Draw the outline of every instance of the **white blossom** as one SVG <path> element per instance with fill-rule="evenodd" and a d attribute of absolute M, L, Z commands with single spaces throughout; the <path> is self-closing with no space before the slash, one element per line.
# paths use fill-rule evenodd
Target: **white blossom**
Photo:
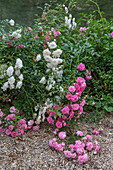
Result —
<path fill-rule="evenodd" d="M 69 18 L 72 18 L 72 16 L 73 15 L 69 14 Z"/>
<path fill-rule="evenodd" d="M 17 39 L 21 38 L 21 34 L 15 31 L 15 32 L 12 33 L 12 37 L 16 38 Z"/>
<path fill-rule="evenodd" d="M 45 77 L 41 77 L 43 78 L 38 82 L 44 84 L 46 83 L 46 81 Z"/>
<path fill-rule="evenodd" d="M 44 58 L 47 62 L 51 62 L 52 61 L 52 57 L 48 56 L 50 55 L 45 55 Z"/>
<path fill-rule="evenodd" d="M 23 75 L 22 73 L 19 77 L 19 78 L 21 82 L 24 78 L 23 79 Z"/>
<path fill-rule="evenodd" d="M 8 66 L 7 73 L 7 74 L 9 77 L 12 76 L 12 75 L 14 71 L 13 67 L 11 65 L 9 68 Z"/>
<path fill-rule="evenodd" d="M 58 49 L 54 51 L 53 52 L 52 54 L 56 57 L 60 57 L 61 53 L 62 55 L 62 50 L 60 49 Z"/>
<path fill-rule="evenodd" d="M 68 9 L 69 8 L 65 7 L 65 12 L 68 13 Z"/>
<path fill-rule="evenodd" d="M 55 68 L 58 64 L 58 59 L 54 58 L 53 60 L 52 58 L 52 64 Z"/>
<path fill-rule="evenodd" d="M 14 84 L 10 84 L 10 89 L 14 89 Z"/>
<path fill-rule="evenodd" d="M 45 65 L 49 68 L 52 68 L 53 67 L 51 63 L 47 63 L 47 65 Z"/>
<path fill-rule="evenodd" d="M 58 58 L 58 64 L 60 64 L 64 61 L 62 59 Z"/>
<path fill-rule="evenodd" d="M 50 86 L 46 86 L 46 88 L 48 91 L 52 88 L 52 84 L 48 85 Z"/>
<path fill-rule="evenodd" d="M 11 85 L 15 83 L 15 79 L 13 75 L 12 77 L 8 78 L 8 83 Z"/>
<path fill-rule="evenodd" d="M 36 61 L 40 61 L 41 59 L 41 55 L 39 53 L 36 57 Z"/>
<path fill-rule="evenodd" d="M 54 41 L 48 44 L 48 45 L 50 49 L 55 49 L 57 46 L 55 42 Z"/>
<path fill-rule="evenodd" d="M 2 91 L 6 91 L 8 87 L 8 82 L 5 82 L 3 86 L 4 87 L 0 87 L 4 90 Z"/>
<path fill-rule="evenodd" d="M 15 73 L 18 77 L 20 74 L 20 69 L 16 69 L 18 70 L 15 70 Z"/>
<path fill-rule="evenodd" d="M 22 31 L 22 29 L 18 29 L 18 30 L 15 31 L 20 34 Z"/>
<path fill-rule="evenodd" d="M 16 63 L 15 68 L 21 69 L 23 67 L 22 62 L 22 60 L 18 58 L 17 60 L 16 58 Z"/>
<path fill-rule="evenodd" d="M 49 57 L 51 53 L 48 48 L 44 50 L 43 51 L 43 56 L 44 56 L 48 55 Z"/>
<path fill-rule="evenodd" d="M 19 88 L 19 90 L 22 86 L 22 81 L 18 81 L 16 87 L 17 88 Z"/>
<path fill-rule="evenodd" d="M 47 73 L 51 70 L 49 69 L 47 69 L 46 72 Z"/>
<path fill-rule="evenodd" d="M 14 27 L 15 21 L 11 19 L 9 22 L 12 27 L 13 25 Z"/>

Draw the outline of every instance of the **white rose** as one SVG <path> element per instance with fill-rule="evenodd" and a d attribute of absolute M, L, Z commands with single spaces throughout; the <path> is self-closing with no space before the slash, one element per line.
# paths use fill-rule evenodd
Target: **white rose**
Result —
<path fill-rule="evenodd" d="M 58 64 L 60 64 L 64 61 L 62 59 L 58 58 Z"/>
<path fill-rule="evenodd" d="M 50 56 L 46 55 L 45 54 L 44 58 L 47 62 L 51 62 L 52 60 L 52 58 Z"/>
<path fill-rule="evenodd" d="M 8 77 L 8 82 L 10 85 L 14 84 L 15 80 L 14 76 L 13 76 L 9 78 Z"/>
<path fill-rule="evenodd" d="M 8 87 L 8 82 L 5 82 L 3 86 L 4 87 L 0 87 L 4 90 L 2 91 L 6 91 Z"/>
<path fill-rule="evenodd" d="M 17 88 L 19 88 L 19 90 L 22 86 L 22 81 L 18 81 L 16 87 Z"/>
<path fill-rule="evenodd" d="M 44 84 L 46 83 L 46 81 L 45 77 L 41 77 L 43 78 L 38 82 Z"/>
<path fill-rule="evenodd" d="M 21 69 L 23 66 L 22 64 L 22 60 L 18 58 L 16 61 L 15 69 L 16 68 L 17 68 Z"/>
<path fill-rule="evenodd" d="M 8 66 L 7 73 L 7 74 L 9 77 L 12 76 L 12 75 L 14 71 L 13 67 L 11 65 L 9 68 Z"/>
<path fill-rule="evenodd" d="M 72 18 L 72 16 L 73 15 L 69 14 L 69 18 Z"/>
<path fill-rule="evenodd" d="M 10 89 L 14 89 L 14 84 L 10 84 Z"/>
<path fill-rule="evenodd" d="M 40 61 L 41 59 L 41 55 L 39 53 L 36 57 L 36 61 Z"/>
<path fill-rule="evenodd" d="M 51 70 L 49 69 L 47 69 L 46 72 L 47 73 Z"/>
<path fill-rule="evenodd" d="M 15 31 L 15 32 L 12 33 L 12 37 L 16 38 L 17 39 L 21 38 L 21 34 Z"/>
<path fill-rule="evenodd" d="M 56 67 L 58 64 L 58 59 L 55 58 L 51 60 L 53 61 L 51 62 L 54 67 Z"/>
<path fill-rule="evenodd" d="M 57 46 L 55 42 L 54 41 L 48 44 L 48 45 L 50 49 L 55 49 Z"/>
<path fill-rule="evenodd" d="M 22 29 L 18 29 L 18 30 L 15 31 L 20 34 L 22 31 Z"/>
<path fill-rule="evenodd" d="M 50 49 L 45 49 L 43 52 L 43 56 L 50 55 L 52 53 L 48 50 Z"/>
<path fill-rule="evenodd" d="M 52 54 L 56 57 L 58 57 L 62 54 L 62 50 L 58 49 L 55 51 L 54 50 Z"/>
<path fill-rule="evenodd" d="M 19 78 L 21 81 L 25 78 L 23 78 L 23 75 L 22 73 L 19 77 Z"/>
<path fill-rule="evenodd" d="M 69 8 L 65 7 L 65 12 L 68 13 L 68 9 Z"/>
<path fill-rule="evenodd" d="M 53 67 L 51 63 L 47 63 L 47 65 L 45 65 L 49 68 L 52 68 Z"/>
<path fill-rule="evenodd" d="M 18 77 L 20 74 L 20 70 L 18 69 L 19 70 L 15 70 L 15 73 Z"/>
<path fill-rule="evenodd" d="M 46 88 L 48 91 L 52 88 L 52 84 L 48 85 L 50 86 L 46 86 Z"/>
<path fill-rule="evenodd" d="M 9 22 L 12 27 L 13 25 L 14 27 L 15 21 L 11 19 Z"/>

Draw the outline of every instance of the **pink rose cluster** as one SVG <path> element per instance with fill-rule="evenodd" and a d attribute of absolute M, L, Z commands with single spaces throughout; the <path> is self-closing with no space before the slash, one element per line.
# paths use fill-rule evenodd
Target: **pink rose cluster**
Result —
<path fill-rule="evenodd" d="M 113 31 L 111 34 L 112 38 L 113 36 Z"/>
<path fill-rule="evenodd" d="M 88 80 L 92 79 L 91 78 L 91 72 L 90 74 L 89 70 L 86 69 L 85 79 Z M 80 72 L 81 71 L 85 70 L 85 65 L 81 63 L 77 66 L 77 68 Z"/>
<path fill-rule="evenodd" d="M 54 147 L 55 149 L 59 151 L 63 151 L 63 149 L 65 145 L 65 143 L 63 141 L 60 145 L 56 140 L 56 138 L 53 138 L 53 139 L 49 141 L 49 145 L 50 147 Z"/>
<path fill-rule="evenodd" d="M 94 129 L 93 132 L 93 134 L 98 135 L 99 135 L 100 132 L 103 132 L 103 129 L 97 129 L 99 130 Z"/>
<path fill-rule="evenodd" d="M 65 143 L 63 142 L 59 144 L 60 143 L 58 143 L 56 138 L 53 138 L 53 139 L 49 141 L 49 145 L 50 147 L 54 147 L 55 149 L 59 151 L 63 151 L 65 156 L 65 157 L 70 158 L 76 158 L 78 157 L 79 164 L 82 164 L 88 161 L 88 154 L 85 152 L 88 151 L 88 152 L 93 150 L 93 153 L 96 154 L 100 148 L 100 147 L 97 141 L 92 142 L 92 137 L 89 135 L 84 136 L 86 137 L 82 137 L 83 135 L 83 132 L 81 131 L 77 131 L 77 136 L 79 136 L 83 138 L 80 139 L 82 140 L 77 140 L 76 139 L 75 144 L 70 144 L 69 146 L 69 150 L 65 150 Z M 58 136 L 60 139 L 64 139 L 66 136 L 66 132 L 59 132 Z M 58 129 L 55 130 L 58 132 Z"/>
<path fill-rule="evenodd" d="M 24 131 L 32 128 L 34 130 L 39 130 L 39 126 L 33 126 L 34 124 L 34 120 L 29 120 L 28 123 L 29 124 L 27 124 L 25 119 L 19 119 L 19 121 L 16 115 L 17 112 L 20 112 L 13 106 L 12 106 L 9 111 L 10 111 L 11 114 L 10 114 L 4 118 L 3 115 L 3 113 L 0 108 L 0 118 L 1 116 L 0 125 L 0 132 L 4 132 L 8 135 L 11 135 L 13 137 L 19 136 L 24 134 Z M 5 120 L 6 122 L 7 120 L 8 124 L 7 128 L 5 127 L 4 129 L 3 125 Z M 17 125 L 16 123 L 17 121 Z"/>

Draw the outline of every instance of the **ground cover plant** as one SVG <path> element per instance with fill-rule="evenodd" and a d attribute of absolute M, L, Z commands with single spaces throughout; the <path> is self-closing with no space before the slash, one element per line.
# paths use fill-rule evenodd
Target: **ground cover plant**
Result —
<path fill-rule="evenodd" d="M 74 1 L 70 1 L 69 6 L 67 2 L 64 5 L 58 4 L 54 9 L 47 5 L 44 8 L 41 18 L 37 16 L 35 23 L 32 27 L 23 27 L 16 24 L 14 20 L 4 21 L 0 31 L 0 81 L 0 102 L 1 106 L 0 113 L 0 132 L 4 132 L 8 135 L 15 137 L 22 135 L 26 131 L 30 129 L 39 130 L 39 124 L 46 120 L 55 127 L 54 133 L 57 137 L 49 141 L 49 145 L 59 151 L 63 151 L 66 157 L 71 158 L 77 158 L 80 164 L 85 163 L 88 159 L 88 154 L 91 150 L 91 154 L 96 154 L 100 148 L 100 147 L 97 141 L 92 141 L 92 137 L 89 135 L 83 135 L 83 132 L 77 130 L 76 122 L 81 116 L 85 116 L 83 109 L 85 113 L 89 111 L 93 113 L 93 121 L 99 122 L 99 118 L 103 116 L 102 110 L 109 112 L 113 111 L 112 102 L 113 104 L 113 80 L 112 76 L 113 72 L 113 63 L 112 59 L 113 45 L 113 24 L 112 20 L 108 21 L 103 17 L 98 7 L 98 11 L 100 16 L 98 20 L 94 14 L 85 15 L 76 21 L 75 17 L 71 15 L 71 10 L 75 5 Z M 97 135 L 104 130 L 102 129 L 94 129 L 93 133 Z M 6 27 L 9 31 L 4 31 Z M 98 6 L 98 3 L 94 2 Z"/>

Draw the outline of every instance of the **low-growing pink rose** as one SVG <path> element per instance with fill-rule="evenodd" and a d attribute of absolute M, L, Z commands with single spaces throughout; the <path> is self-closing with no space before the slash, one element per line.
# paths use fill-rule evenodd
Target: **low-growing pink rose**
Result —
<path fill-rule="evenodd" d="M 68 88 L 69 92 L 75 92 L 75 87 L 73 86 L 71 86 Z"/>
<path fill-rule="evenodd" d="M 54 120 L 50 117 L 48 117 L 47 120 L 49 123 L 49 124 L 53 124 L 54 122 Z"/>
<path fill-rule="evenodd" d="M 58 136 L 59 136 L 60 139 L 64 139 L 66 136 L 66 132 L 59 132 Z"/>
<path fill-rule="evenodd" d="M 40 127 L 38 126 L 33 126 L 33 130 L 35 131 L 39 130 Z"/>
<path fill-rule="evenodd" d="M 81 131 L 77 131 L 77 136 L 83 136 L 83 132 Z"/>
<path fill-rule="evenodd" d="M 62 123 L 58 121 L 56 123 L 56 127 L 58 128 L 62 128 Z"/>

